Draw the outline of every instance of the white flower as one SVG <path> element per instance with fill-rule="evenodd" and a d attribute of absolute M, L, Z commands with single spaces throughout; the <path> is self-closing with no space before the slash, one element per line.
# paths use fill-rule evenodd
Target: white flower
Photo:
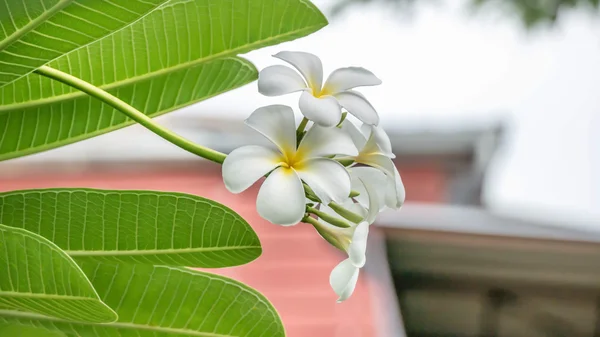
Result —
<path fill-rule="evenodd" d="M 353 158 L 356 163 L 364 164 L 381 170 L 388 178 L 384 181 L 381 175 L 371 168 L 361 167 L 352 168 L 354 185 L 353 188 L 362 194 L 367 191 L 367 186 L 376 191 L 378 196 L 380 208 L 382 209 L 384 205 L 393 209 L 398 209 L 403 205 L 405 198 L 405 189 L 399 173 L 392 160 L 395 156 L 392 152 L 390 139 L 381 127 L 364 125 L 360 130 L 349 121 L 345 121 L 342 125 L 342 129 L 349 134 L 355 145 L 359 150 L 359 154 Z M 365 196 L 358 195 L 357 199 L 361 204 L 366 205 L 366 201 Z M 358 182 L 360 177 L 360 185 Z"/>
<path fill-rule="evenodd" d="M 257 198 L 257 211 L 265 219 L 275 224 L 290 225 L 298 223 L 305 214 L 306 202 L 305 193 L 302 181 L 309 185 L 322 202 L 343 201 L 349 196 L 351 185 L 349 175 L 344 167 L 336 161 L 323 157 L 339 154 L 355 155 L 358 153 L 351 139 L 339 129 L 314 126 L 309 129 L 297 148 L 296 132 L 293 112 L 291 108 L 281 105 L 273 105 L 257 109 L 246 121 L 246 124 L 263 135 L 275 146 L 277 150 L 260 146 L 245 146 L 232 151 L 223 162 L 222 173 L 225 185 L 230 192 L 239 193 L 247 189 L 263 176 L 269 174 L 260 189 Z"/>
<path fill-rule="evenodd" d="M 349 257 L 332 270 L 330 277 L 330 284 L 335 293 L 339 296 L 338 302 L 345 301 L 353 292 L 358 278 L 359 270 L 366 264 L 366 251 L 370 222 L 364 221 L 349 228 L 342 228 L 323 222 L 317 222 L 313 224 L 322 237 L 333 245 L 347 253 Z M 367 219 L 374 218 L 377 213 L 370 210 L 366 217 Z M 333 211 L 325 211 L 323 205 L 321 211 L 323 211 L 333 215 Z M 352 209 L 346 205 L 345 209 Z"/>
<path fill-rule="evenodd" d="M 358 279 L 359 269 L 365 265 L 366 261 L 366 251 L 369 226 L 368 222 L 363 222 L 355 227 L 351 242 L 348 246 L 347 251 L 349 257 L 336 266 L 332 271 L 330 275 L 330 284 L 335 293 L 339 296 L 338 303 L 343 301 L 351 296 L 355 288 Z"/>
<path fill-rule="evenodd" d="M 380 122 L 376 111 L 363 95 L 350 89 L 361 86 L 371 86 L 381 84 L 381 80 L 368 70 L 358 67 L 340 68 L 331 73 L 323 86 L 323 70 L 321 60 L 311 53 L 283 51 L 272 56 L 287 62 L 297 69 L 302 76 L 293 70 L 285 66 L 277 65 L 268 67 L 259 72 L 258 85 L 259 92 L 267 96 L 277 96 L 299 91 L 303 91 L 300 98 L 299 105 L 302 114 L 310 120 L 324 127 L 332 127 L 337 125 L 341 118 L 341 106 L 366 124 L 376 125 Z"/>

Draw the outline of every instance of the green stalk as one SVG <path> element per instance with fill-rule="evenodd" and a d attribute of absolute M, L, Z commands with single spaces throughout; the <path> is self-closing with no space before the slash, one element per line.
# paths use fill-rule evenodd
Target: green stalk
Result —
<path fill-rule="evenodd" d="M 346 111 L 342 113 L 341 119 L 337 126 L 335 127 L 340 128 L 341 128 L 343 123 L 345 120 L 347 116 L 348 112 Z"/>
<path fill-rule="evenodd" d="M 351 190 L 350 197 L 351 198 L 352 198 L 356 197 L 360 195 L 360 192 L 353 190 Z"/>
<path fill-rule="evenodd" d="M 326 222 L 338 227 L 344 228 L 348 228 L 352 226 L 345 221 L 344 221 L 312 207 L 307 207 L 307 211 L 317 216 Z"/>
<path fill-rule="evenodd" d="M 307 223 L 312 225 L 323 238 L 335 247 L 345 252 L 346 248 L 343 243 L 339 239 L 339 237 L 337 237 L 332 233 L 326 230 L 324 226 L 317 220 L 309 216 L 305 216 L 302 220 L 302 222 Z"/>
<path fill-rule="evenodd" d="M 64 72 L 47 66 L 43 66 L 34 71 L 43 76 L 56 80 L 79 90 L 111 106 L 121 112 L 159 136 L 179 147 L 194 154 L 217 163 L 222 164 L 226 157 L 226 154 L 204 147 L 173 133 L 173 132 L 155 123 L 153 119 L 144 114 L 113 95 L 91 84 Z"/>
<path fill-rule="evenodd" d="M 354 159 L 348 158 L 335 158 L 337 159 L 334 159 L 342 165 L 346 167 L 347 167 L 355 163 Z"/>
<path fill-rule="evenodd" d="M 302 139 L 306 132 L 304 131 L 309 121 L 305 116 L 300 123 L 298 127 L 296 132 L 297 146 L 299 145 Z"/>
<path fill-rule="evenodd" d="M 305 190 L 306 196 L 306 197 L 312 201 L 319 203 L 321 203 L 321 201 L 316 195 L 312 189 L 307 184 L 303 182 L 303 186 Z"/>
<path fill-rule="evenodd" d="M 350 211 L 346 209 L 340 205 L 334 202 L 331 202 L 328 206 L 333 209 L 336 213 L 348 220 L 354 223 L 359 223 L 365 219 L 360 215 Z"/>
<path fill-rule="evenodd" d="M 297 134 L 301 134 L 305 129 L 309 121 L 306 117 L 304 117 L 299 125 L 297 130 Z"/>

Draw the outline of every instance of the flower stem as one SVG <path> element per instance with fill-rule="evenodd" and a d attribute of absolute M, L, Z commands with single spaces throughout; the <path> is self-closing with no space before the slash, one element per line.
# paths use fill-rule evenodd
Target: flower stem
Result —
<path fill-rule="evenodd" d="M 352 226 L 345 221 L 344 221 L 328 214 L 313 207 L 307 207 L 307 211 L 317 216 L 326 222 L 338 227 L 344 228 L 348 228 Z"/>
<path fill-rule="evenodd" d="M 79 90 L 111 106 L 164 139 L 185 150 L 199 156 L 217 163 L 222 164 L 227 155 L 225 154 L 196 144 L 191 141 L 173 133 L 173 132 L 155 123 L 153 119 L 116 97 L 105 91 L 91 84 L 64 72 L 47 66 L 43 66 L 34 71 L 43 76 L 56 80 Z"/>
<path fill-rule="evenodd" d="M 302 222 L 307 223 L 312 225 L 323 238 L 335 247 L 343 251 L 347 251 L 343 244 L 336 235 L 324 229 L 327 228 L 316 219 L 309 216 L 305 216 L 302 220 Z"/>
<path fill-rule="evenodd" d="M 347 167 L 355 163 L 355 160 L 351 158 L 336 158 L 334 159 L 342 165 L 346 167 Z"/>
<path fill-rule="evenodd" d="M 298 127 L 297 132 L 298 133 L 302 133 L 305 129 L 307 125 L 309 120 L 305 117 L 304 117 Z"/>
<path fill-rule="evenodd" d="M 309 121 L 305 116 L 300 123 L 297 129 L 296 134 L 297 141 L 297 145 L 299 145 L 305 133 L 304 131 Z"/>
<path fill-rule="evenodd" d="M 360 192 L 353 190 L 352 189 L 349 197 L 352 198 L 356 197 L 360 195 Z"/>
<path fill-rule="evenodd" d="M 339 128 L 341 128 L 343 123 L 345 120 L 347 116 L 348 112 L 346 111 L 344 112 L 343 112 L 339 123 L 338 123 L 336 127 Z"/>
<path fill-rule="evenodd" d="M 303 183 L 303 186 L 305 190 L 306 196 L 306 197 L 312 201 L 319 203 L 321 203 L 321 201 L 316 195 L 310 186 L 309 186 L 305 183 Z"/>
<path fill-rule="evenodd" d="M 336 213 L 348 220 L 354 223 L 359 223 L 365 219 L 360 215 L 350 211 L 346 209 L 340 205 L 334 202 L 331 202 L 328 206 L 333 209 Z"/>

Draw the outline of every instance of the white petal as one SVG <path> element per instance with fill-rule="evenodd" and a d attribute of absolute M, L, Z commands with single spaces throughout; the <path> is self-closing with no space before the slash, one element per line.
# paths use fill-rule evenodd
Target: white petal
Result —
<path fill-rule="evenodd" d="M 258 91 L 265 96 L 277 96 L 286 94 L 306 89 L 307 85 L 301 76 L 293 70 L 285 66 L 277 65 L 265 68 L 258 74 Z"/>
<path fill-rule="evenodd" d="M 228 190 L 233 193 L 240 193 L 248 188 L 263 176 L 278 166 L 282 159 L 282 155 L 270 149 L 263 147 L 254 145 L 241 147 L 233 151 L 226 157 L 222 167 L 222 174 L 225 185 Z"/>
<path fill-rule="evenodd" d="M 394 178 L 394 172 L 395 168 L 394 164 L 390 158 L 382 154 L 370 154 L 368 155 L 360 156 L 355 159 L 359 163 L 375 167 L 381 170 L 390 178 Z"/>
<path fill-rule="evenodd" d="M 349 174 L 343 165 L 334 160 L 323 158 L 317 158 L 304 161 L 294 167 L 301 179 L 312 188 L 315 193 L 324 204 L 328 204 L 332 201 L 341 202 L 348 198 L 351 190 L 351 184 Z"/>
<path fill-rule="evenodd" d="M 376 111 L 372 105 L 366 99 L 363 95 L 355 91 L 349 91 L 344 91 L 334 94 L 334 97 L 336 97 L 340 105 L 346 109 L 350 113 L 356 117 L 363 122 L 370 125 L 379 125 L 379 117 Z"/>
<path fill-rule="evenodd" d="M 245 123 L 252 128 L 260 133 L 268 139 L 280 149 L 282 153 L 288 155 L 295 153 L 296 143 L 296 135 L 294 115 L 293 111 L 290 107 L 283 105 L 271 105 L 256 109 L 246 120 Z"/>
<path fill-rule="evenodd" d="M 319 98 L 314 97 L 311 93 L 305 91 L 300 95 L 299 108 L 304 116 L 315 123 L 325 127 L 333 127 L 337 125 L 341 119 L 341 109 L 337 100 L 332 96 L 323 96 Z"/>
<path fill-rule="evenodd" d="M 323 79 L 323 70 L 321 60 L 315 55 L 305 52 L 299 52 L 283 51 L 273 55 L 273 56 L 289 63 L 297 69 L 304 77 L 311 88 L 316 91 L 320 91 Z"/>
<path fill-rule="evenodd" d="M 331 93 L 335 93 L 361 86 L 369 86 L 378 85 L 382 83 L 380 79 L 375 76 L 372 72 L 360 67 L 349 67 L 338 69 L 331 73 L 324 85 L 324 90 Z"/>
<path fill-rule="evenodd" d="M 383 199 L 373 185 L 367 183 L 363 180 L 359 178 L 366 188 L 369 201 L 368 212 L 365 220 L 368 224 L 372 224 L 375 220 L 380 210 L 384 207 L 385 203 L 384 204 Z"/>
<path fill-rule="evenodd" d="M 341 129 L 349 135 L 354 143 L 357 149 L 361 150 L 365 145 L 368 138 L 364 136 L 352 122 L 348 120 L 345 120 L 342 124 Z"/>
<path fill-rule="evenodd" d="M 305 211 L 305 195 L 302 183 L 296 172 L 292 169 L 280 167 L 273 171 L 266 179 L 259 191 L 257 198 L 257 210 L 260 216 L 272 223 L 287 226 L 296 224 L 303 218 Z"/>
<path fill-rule="evenodd" d="M 392 151 L 392 146 L 389 137 L 382 127 L 378 126 L 364 124 L 360 127 L 362 132 L 367 135 L 368 139 L 372 139 L 375 143 L 380 151 L 384 154 L 390 158 L 396 158 Z"/>
<path fill-rule="evenodd" d="M 348 254 L 351 261 L 354 266 L 360 268 L 364 266 L 366 261 L 366 253 L 367 241 L 369 230 L 369 225 L 367 222 L 363 222 L 356 226 L 352 240 L 348 250 Z"/>
<path fill-rule="evenodd" d="M 353 190 L 359 193 L 359 195 L 353 198 L 363 207 L 366 208 L 370 207 L 369 206 L 369 198 L 368 193 L 365 187 L 363 182 L 354 175 L 353 175 L 351 171 L 351 178 L 352 190 Z"/>
<path fill-rule="evenodd" d="M 406 195 L 405 188 L 402 181 L 399 172 L 395 167 L 394 172 L 394 178 L 392 183 L 388 186 L 386 196 L 386 205 L 393 209 L 399 209 L 403 204 L 405 200 Z"/>
<path fill-rule="evenodd" d="M 322 157 L 332 155 L 343 155 L 354 156 L 358 155 L 358 150 L 347 133 L 337 128 L 327 128 L 316 125 L 313 125 L 307 132 L 307 133 L 302 140 L 298 148 L 298 155 L 304 158 L 311 158 Z"/>
<path fill-rule="evenodd" d="M 355 198 L 362 205 L 370 210 L 373 209 L 372 205 L 374 205 L 371 195 L 376 198 L 377 212 L 383 209 L 386 204 L 386 194 L 391 187 L 392 189 L 389 178 L 379 169 L 370 167 L 353 167 L 350 172 L 353 184 L 352 188 L 358 191 L 362 194 Z"/>
<path fill-rule="evenodd" d="M 330 275 L 330 285 L 334 291 L 339 297 L 337 301 L 339 303 L 344 301 L 350 297 L 354 291 L 358 280 L 359 272 L 359 268 L 355 267 L 350 259 L 346 259 L 336 266 L 332 271 Z"/>

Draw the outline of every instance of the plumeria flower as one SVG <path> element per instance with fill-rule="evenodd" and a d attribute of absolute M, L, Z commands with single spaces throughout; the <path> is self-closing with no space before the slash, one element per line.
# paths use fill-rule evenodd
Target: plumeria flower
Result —
<path fill-rule="evenodd" d="M 353 292 L 357 282 L 360 268 L 364 266 L 366 262 L 366 251 L 369 227 L 374 220 L 379 210 L 375 200 L 374 194 L 370 194 L 370 201 L 375 204 L 375 208 L 370 209 L 366 215 L 364 221 L 349 228 L 344 228 L 336 227 L 330 224 L 319 222 L 315 227 L 322 236 L 324 238 L 335 246 L 345 251 L 348 255 L 348 259 L 343 261 L 333 269 L 330 275 L 330 284 L 335 293 L 338 295 L 338 303 L 343 301 L 350 297 Z M 321 205 L 321 210 L 331 215 L 335 215 L 334 211 L 325 206 Z M 345 208 L 360 212 L 356 207 L 363 208 L 357 204 L 353 207 L 344 202 Z"/>
<path fill-rule="evenodd" d="M 293 225 L 299 222 L 305 214 L 306 202 L 303 180 L 325 204 L 334 201 L 344 202 L 352 189 L 349 175 L 345 168 L 335 160 L 325 157 L 342 154 L 357 155 L 358 151 L 347 134 L 336 128 L 311 127 L 297 147 L 296 131 L 293 110 L 289 107 L 277 104 L 257 109 L 244 123 L 263 135 L 273 144 L 275 149 L 252 145 L 240 147 L 229 154 L 223 163 L 222 174 L 226 188 L 233 193 L 239 193 L 247 189 L 262 177 L 268 175 L 257 195 L 257 211 L 264 218 L 273 223 L 283 225 Z"/>
<path fill-rule="evenodd" d="M 405 198 L 405 189 L 399 173 L 392 160 L 395 156 L 392 152 L 390 139 L 381 127 L 365 125 L 360 130 L 349 121 L 345 121 L 341 128 L 350 135 L 355 145 L 359 150 L 359 155 L 352 157 L 356 163 L 367 165 L 381 170 L 387 177 L 387 181 L 383 182 L 374 170 L 360 167 L 352 168 L 351 171 L 355 171 L 357 175 L 361 175 L 362 182 L 372 186 L 382 195 L 380 205 L 384 205 L 393 209 L 398 209 L 403 205 Z M 360 193 L 361 187 L 355 183 L 355 187 Z"/>
<path fill-rule="evenodd" d="M 379 124 L 379 116 L 373 107 L 362 94 L 351 89 L 357 87 L 378 85 L 382 83 L 374 74 L 364 68 L 356 67 L 341 68 L 332 72 L 323 85 L 323 70 L 321 60 L 312 53 L 285 51 L 272 55 L 290 64 L 300 72 L 301 76 L 289 67 L 278 65 L 271 66 L 264 69 L 259 73 L 258 84 L 259 92 L 267 96 L 277 96 L 302 91 L 299 103 L 299 108 L 304 116 L 315 123 L 325 127 L 334 127 L 341 121 L 341 106 L 366 124 L 375 125 Z"/>
<path fill-rule="evenodd" d="M 354 232 L 347 249 L 348 259 L 344 260 L 333 269 L 330 275 L 330 284 L 335 293 L 338 295 L 338 303 L 343 301 L 351 296 L 355 288 L 358 279 L 359 271 L 366 263 L 366 251 L 369 226 L 368 222 L 363 222 L 354 228 Z"/>

